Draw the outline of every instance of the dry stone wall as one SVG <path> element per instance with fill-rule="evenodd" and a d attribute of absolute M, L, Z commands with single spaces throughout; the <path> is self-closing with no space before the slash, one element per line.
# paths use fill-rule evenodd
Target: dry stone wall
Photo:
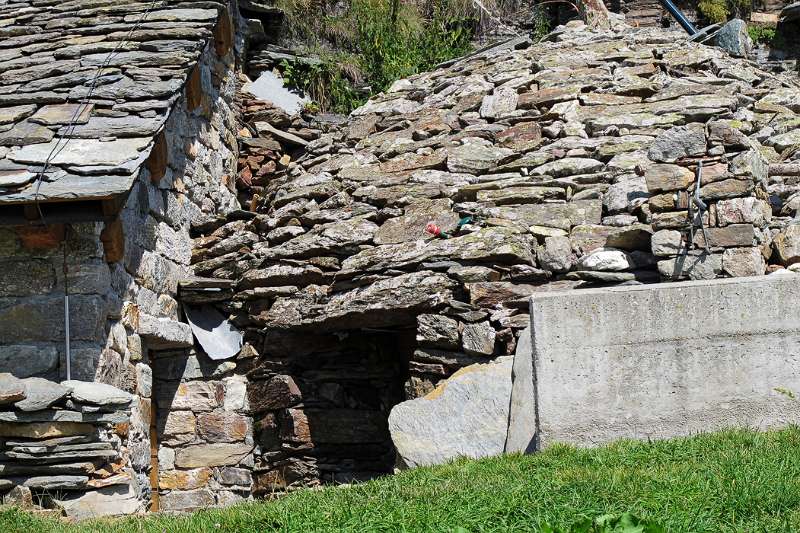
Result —
<path fill-rule="evenodd" d="M 119 211 L 111 222 L 0 227 L 0 267 L 14 275 L 0 279 L 0 369 L 22 378 L 47 377 L 53 391 L 66 376 L 64 311 L 64 290 L 70 294 L 71 378 L 114 385 L 136 397 L 126 418 L 126 452 L 122 458 L 132 477 L 123 493 L 106 494 L 97 488 L 103 485 L 82 484 L 86 498 L 76 509 L 64 507 L 67 513 L 78 515 L 81 509 L 113 511 L 114 504 L 133 497 L 138 509 L 146 508 L 156 487 L 151 482 L 151 415 L 157 414 L 154 393 L 164 394 L 153 381 L 152 360 L 162 351 L 193 347 L 193 338 L 178 301 L 178 282 L 191 276 L 191 225 L 237 209 L 235 182 L 238 150 L 234 95 L 236 88 L 235 59 L 242 37 L 236 35 L 236 3 L 170 3 L 149 14 L 148 20 L 129 36 L 128 50 L 114 58 L 113 73 L 122 81 L 111 85 L 101 82 L 88 113 L 92 117 L 75 127 L 74 146 L 102 136 L 110 148 L 133 138 L 151 136 L 150 157 L 127 164 L 134 177 L 130 192 L 119 203 Z M 78 28 L 92 28 L 100 9 L 106 22 L 117 25 L 94 30 L 96 36 L 68 51 L 94 73 L 98 54 L 112 50 L 104 40 L 122 37 L 110 31 L 128 31 L 145 11 L 122 4 L 85 8 Z M 80 99 L 85 92 L 65 90 L 48 77 L 61 73 L 37 70 L 40 84 L 53 81 L 55 89 L 50 96 L 24 93 L 17 98 L 44 98 L 43 103 Z M 118 172 L 72 158 L 69 171 L 84 178 L 103 171 L 113 178 Z M 5 170 L 19 147 L 0 147 L 0 167 Z M 43 141 L 27 139 L 16 142 L 27 148 Z M 65 29 L 53 27 L 58 36 L 68 36 Z M 160 35 L 158 47 L 145 44 Z M 41 47 L 33 31 L 30 45 Z M 62 8 L 78 10 L 72 2 Z"/>
<path fill-rule="evenodd" d="M 757 275 L 794 265 L 796 193 L 798 110 L 796 81 L 767 73 L 718 49 L 684 42 L 668 31 L 620 26 L 599 32 L 574 21 L 556 30 L 545 42 L 534 45 L 522 39 L 451 63 L 443 68 L 396 82 L 390 90 L 354 112 L 347 124 L 327 131 L 284 171 L 271 167 L 263 173 L 252 215 L 200 227 L 192 262 L 196 273 L 230 281 L 231 297 L 216 304 L 245 333 L 246 350 L 256 361 L 249 374 L 255 430 L 255 487 L 264 492 L 324 478 L 323 471 L 364 471 L 350 461 L 331 462 L 326 445 L 373 441 L 384 429 L 358 428 L 349 439 L 330 437 L 331 424 L 312 421 L 317 406 L 345 427 L 377 418 L 399 400 L 421 397 L 461 367 L 514 353 L 519 333 L 528 323 L 527 299 L 532 293 L 584 287 Z M 701 162 L 700 199 L 706 209 L 688 214 Z M 400 389 L 401 395 L 378 394 L 373 408 L 365 409 L 375 391 Z M 356 404 L 359 418 L 352 419 L 336 409 Z M 383 382 L 370 375 L 382 366 Z M 263 130 L 258 137 L 279 140 Z"/>

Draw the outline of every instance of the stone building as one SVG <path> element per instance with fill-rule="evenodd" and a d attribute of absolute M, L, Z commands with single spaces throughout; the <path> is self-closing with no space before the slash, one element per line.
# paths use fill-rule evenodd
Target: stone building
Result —
<path fill-rule="evenodd" d="M 657 28 L 590 29 L 577 22 L 558 28 L 544 43 L 514 40 L 402 81 L 361 107 L 343 125 L 310 122 L 238 94 L 238 62 L 247 44 L 236 29 L 246 27 L 235 5 L 209 1 L 129 2 L 56 2 L 31 0 L 0 5 L 0 69 L 0 371 L 1 490 L 81 516 L 152 509 L 189 510 L 320 483 L 360 480 L 392 472 L 397 459 L 386 419 L 395 404 L 427 394 L 463 367 L 514 353 L 520 331 L 529 323 L 526 300 L 532 292 L 677 280 L 760 275 L 800 265 L 800 233 L 792 222 L 800 205 L 800 126 L 797 82 L 727 56 L 719 49 L 683 42 Z"/>
<path fill-rule="evenodd" d="M 110 497 L 131 502 L 115 510 L 128 513 L 148 500 L 158 477 L 150 478 L 157 449 L 150 447 L 160 421 L 151 368 L 158 351 L 193 346 L 192 331 L 185 321 L 177 298 L 179 282 L 190 278 L 191 224 L 238 209 L 234 184 L 238 151 L 233 100 L 236 87 L 237 6 L 220 2 L 121 2 L 110 0 L 60 2 L 34 1 L 0 3 L 0 248 L 0 370 L 27 380 L 29 403 L 35 388 L 48 398 L 3 420 L 49 423 L 48 428 L 4 424 L 3 438 L 51 438 L 50 446 L 30 456 L 5 456 L 2 474 L 36 491 L 87 495 L 62 505 L 79 510 L 89 504 L 100 507 Z M 68 378 L 110 384 L 133 396 L 110 406 L 59 389 L 55 382 Z M 218 391 L 220 417 L 236 407 L 236 385 Z M 101 440 L 116 440 L 112 455 L 105 445 L 86 445 L 99 431 Z M 45 470 L 57 477 L 43 480 L 34 462 L 56 463 Z M 5 408 L 14 410 L 13 394 L 4 400 Z"/>

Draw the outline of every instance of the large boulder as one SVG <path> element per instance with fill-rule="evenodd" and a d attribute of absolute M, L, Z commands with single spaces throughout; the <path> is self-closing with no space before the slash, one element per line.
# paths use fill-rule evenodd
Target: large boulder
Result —
<path fill-rule="evenodd" d="M 476 364 L 461 369 L 426 396 L 398 404 L 393 408 L 389 417 L 389 427 L 392 439 L 397 449 L 400 466 L 411 467 L 440 464 L 462 456 L 474 458 L 498 455 L 504 452 L 508 426 L 512 381 L 511 376 L 514 357 L 506 356 L 486 364 Z"/>
<path fill-rule="evenodd" d="M 731 56 L 747 58 L 750 54 L 753 47 L 753 43 L 747 31 L 747 26 L 746 22 L 740 19 L 733 19 L 723 26 L 717 33 L 715 39 L 715 44 L 728 52 Z"/>

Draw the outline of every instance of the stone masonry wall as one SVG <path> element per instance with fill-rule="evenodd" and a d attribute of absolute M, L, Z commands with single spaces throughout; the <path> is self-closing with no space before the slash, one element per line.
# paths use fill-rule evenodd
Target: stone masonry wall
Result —
<path fill-rule="evenodd" d="M 404 398 L 422 396 L 461 367 L 514 352 L 519 332 L 529 323 L 527 300 L 533 292 L 674 280 L 761 275 L 800 263 L 791 174 L 799 168 L 797 82 L 779 78 L 714 48 L 675 40 L 673 32 L 620 26 L 598 32 L 572 21 L 538 45 L 517 41 L 456 61 L 444 68 L 396 82 L 390 90 L 354 112 L 348 123 L 321 136 L 285 172 L 265 173 L 254 214 L 202 227 L 192 262 L 196 273 L 229 281 L 233 296 L 215 305 L 241 329 L 257 361 L 251 373 L 251 409 L 255 398 L 265 407 L 255 411 L 255 485 L 261 493 L 324 479 L 320 465 L 331 424 L 313 423 L 313 406 L 337 407 L 348 401 L 337 395 L 350 375 L 349 342 L 360 343 L 356 376 L 373 360 L 389 374 L 384 383 L 404 384 Z M 688 215 L 699 163 L 703 163 L 700 198 L 707 208 L 702 215 Z M 354 400 L 362 423 L 374 420 L 364 407 L 368 390 Z M 307 375 L 326 375 L 332 388 L 313 385 Z M 386 395 L 378 400 L 376 413 L 402 398 Z M 374 433 L 360 431 L 355 435 L 366 444 Z M 338 463 L 336 467 L 358 470 L 353 464 Z M 341 426 L 357 423 L 341 415 Z"/>
<path fill-rule="evenodd" d="M 0 280 L 0 370 L 22 377 L 39 376 L 57 381 L 65 378 L 64 343 L 64 262 L 70 299 L 72 379 L 104 382 L 136 394 L 129 431 L 129 459 L 136 473 L 137 498 L 150 500 L 150 423 L 152 382 L 151 359 L 161 350 L 193 346 L 191 328 L 183 322 L 177 295 L 179 280 L 190 277 L 191 225 L 238 208 L 234 184 L 238 151 L 236 139 L 237 124 L 233 100 L 236 85 L 234 41 L 241 39 L 223 30 L 210 39 L 183 91 L 167 100 L 128 104 L 130 116 L 149 117 L 156 113 L 170 113 L 162 133 L 157 137 L 151 158 L 141 171 L 118 217 L 113 222 L 58 225 L 45 227 L 0 228 L 0 269 L 9 274 Z M 109 108 L 115 101 L 96 100 L 94 115 L 123 116 Z M 66 253 L 60 236 L 66 235 Z M 235 3 L 228 12 L 236 14 Z"/>

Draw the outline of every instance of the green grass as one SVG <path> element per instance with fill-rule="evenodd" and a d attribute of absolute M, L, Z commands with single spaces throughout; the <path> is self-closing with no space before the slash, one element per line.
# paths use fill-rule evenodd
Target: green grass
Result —
<path fill-rule="evenodd" d="M 0 532 L 178 532 L 203 531 L 250 532 L 380 531 L 393 532 L 439 531 L 540 531 L 543 524 L 566 531 L 643 531 L 638 529 L 569 529 L 584 517 L 630 512 L 651 524 L 659 524 L 668 532 L 757 532 L 800 531 L 800 428 L 795 428 L 765 433 L 736 431 L 654 443 L 621 442 L 601 449 L 581 450 L 559 446 L 533 456 L 510 456 L 477 461 L 461 460 L 441 467 L 418 469 L 356 486 L 300 491 L 275 501 L 242 505 L 223 510 L 204 511 L 184 516 L 154 516 L 143 519 L 86 522 L 74 525 L 39 519 L 11 509 L 0 513 Z"/>

